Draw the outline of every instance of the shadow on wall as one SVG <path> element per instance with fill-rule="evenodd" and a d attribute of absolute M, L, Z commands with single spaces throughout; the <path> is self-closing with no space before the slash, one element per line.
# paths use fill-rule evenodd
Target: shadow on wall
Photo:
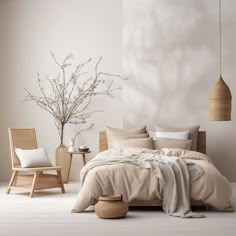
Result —
<path fill-rule="evenodd" d="M 186 3 L 182 5 L 173 3 L 173 1 L 148 1 L 142 5 L 140 0 L 135 2 L 140 2 L 135 9 L 136 14 L 129 19 L 127 15 L 130 9 L 124 9 L 126 14 L 124 24 L 124 67 L 127 74 L 131 74 L 135 78 L 125 85 L 124 100 L 124 105 L 128 104 L 126 110 L 124 123 L 128 126 L 135 123 L 140 124 L 143 120 L 150 122 L 173 123 L 173 117 L 176 123 L 182 123 L 183 121 L 188 123 L 201 121 L 201 117 L 207 118 L 207 101 L 209 89 L 217 75 L 217 65 L 218 61 L 217 54 L 217 42 L 215 42 L 215 37 L 217 30 L 216 12 L 206 6 L 203 1 L 180 1 Z M 208 33 L 210 29 L 216 29 L 213 33 Z"/>
<path fill-rule="evenodd" d="M 208 98 L 209 92 L 219 76 L 219 64 L 218 46 L 219 42 L 218 19 L 218 2 L 206 1 L 202 0 L 198 1 L 181 0 L 175 1 L 168 0 L 164 1 L 149 0 L 144 2 L 140 0 L 133 0 L 129 1 L 123 1 L 124 12 L 123 39 L 123 66 L 127 74 L 134 78 L 124 85 L 124 127 L 130 127 L 145 124 L 152 129 L 154 124 L 173 125 L 183 125 L 200 124 L 203 129 L 208 129 Z M 226 164 L 221 168 L 216 153 L 210 150 L 219 144 L 210 142 L 209 153 L 214 153 L 216 161 L 225 174 L 231 179 L 236 180 L 236 177 L 233 170 L 227 170 L 231 166 Z M 208 139 L 211 139 L 211 134 L 208 132 Z M 225 129 L 226 135 L 231 130 Z M 231 71 L 234 67 L 231 61 Z M 232 26 L 227 29 L 232 31 Z M 234 17 L 232 10 L 231 17 Z M 220 132 L 220 128 L 216 127 Z"/>

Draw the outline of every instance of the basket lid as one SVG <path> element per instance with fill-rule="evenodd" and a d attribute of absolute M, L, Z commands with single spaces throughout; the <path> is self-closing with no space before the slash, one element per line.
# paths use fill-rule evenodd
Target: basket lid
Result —
<path fill-rule="evenodd" d="M 104 195 L 99 197 L 99 200 L 102 201 L 118 201 L 122 200 L 122 196 L 117 194 L 118 195 Z"/>

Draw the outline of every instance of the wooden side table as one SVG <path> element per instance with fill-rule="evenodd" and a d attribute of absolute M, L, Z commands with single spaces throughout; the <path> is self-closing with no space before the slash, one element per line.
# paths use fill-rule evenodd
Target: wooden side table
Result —
<path fill-rule="evenodd" d="M 68 183 L 69 179 L 70 172 L 72 160 L 73 156 L 75 155 L 79 156 L 83 158 L 83 164 L 85 167 L 86 163 L 86 154 L 88 154 L 92 152 L 90 151 L 84 152 L 78 151 L 74 151 L 76 152 L 67 152 L 69 155 L 69 169 L 67 178 L 65 182 L 66 183 Z"/>

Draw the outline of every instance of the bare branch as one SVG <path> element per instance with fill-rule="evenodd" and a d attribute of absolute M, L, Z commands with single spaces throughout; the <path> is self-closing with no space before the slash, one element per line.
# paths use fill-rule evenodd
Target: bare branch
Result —
<path fill-rule="evenodd" d="M 91 125 L 86 128 L 79 131 L 78 131 L 74 137 L 75 140 L 77 136 L 82 133 L 82 132 L 87 131 L 93 128 L 94 126 L 93 122 Z"/>
<path fill-rule="evenodd" d="M 51 50 L 50 52 L 53 59 L 56 64 L 57 66 L 58 64 L 58 68 L 59 66 L 61 70 L 62 68 L 62 67 L 58 61 L 57 60 L 53 52 Z"/>
<path fill-rule="evenodd" d="M 102 56 L 98 59 L 94 66 L 94 71 L 91 75 L 88 71 L 84 71 L 87 66 L 92 60 L 91 58 L 86 61 L 81 63 L 76 66 L 72 73 L 70 73 L 67 68 L 72 65 L 73 55 L 69 53 L 61 63 L 57 60 L 53 52 L 51 52 L 52 59 L 58 67 L 60 71 L 55 78 L 50 78 L 49 75 L 44 75 L 43 80 L 38 73 L 37 76 L 37 81 L 40 94 L 38 95 L 34 95 L 26 89 L 25 102 L 33 102 L 41 108 L 46 111 L 54 118 L 56 127 L 60 138 L 61 144 L 63 144 L 64 131 L 66 124 L 82 125 L 87 123 L 91 116 L 103 110 L 97 110 L 86 112 L 95 97 L 104 95 L 112 97 L 114 91 L 121 89 L 120 87 L 116 87 L 114 81 L 109 79 L 116 77 L 123 80 L 129 79 L 116 74 L 112 74 L 100 71 L 99 68 L 102 61 Z M 92 124 L 86 128 L 79 131 L 75 136 L 76 137 L 82 132 L 89 130 L 95 125 Z"/>

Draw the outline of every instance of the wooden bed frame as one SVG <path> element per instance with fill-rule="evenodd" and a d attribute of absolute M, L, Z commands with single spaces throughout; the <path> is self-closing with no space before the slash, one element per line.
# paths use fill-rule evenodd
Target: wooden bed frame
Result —
<path fill-rule="evenodd" d="M 206 154 L 206 131 L 200 131 L 198 132 L 197 147 L 197 151 L 202 153 Z M 144 201 L 140 200 L 134 201 L 129 203 L 130 206 L 162 206 L 162 201 L 159 199 L 154 199 L 156 200 L 152 200 Z M 104 151 L 108 149 L 108 145 L 106 131 L 100 131 L 99 134 L 99 150 L 100 152 Z M 205 205 L 201 202 L 197 201 L 191 201 L 191 205 L 194 206 L 203 206 Z"/>

